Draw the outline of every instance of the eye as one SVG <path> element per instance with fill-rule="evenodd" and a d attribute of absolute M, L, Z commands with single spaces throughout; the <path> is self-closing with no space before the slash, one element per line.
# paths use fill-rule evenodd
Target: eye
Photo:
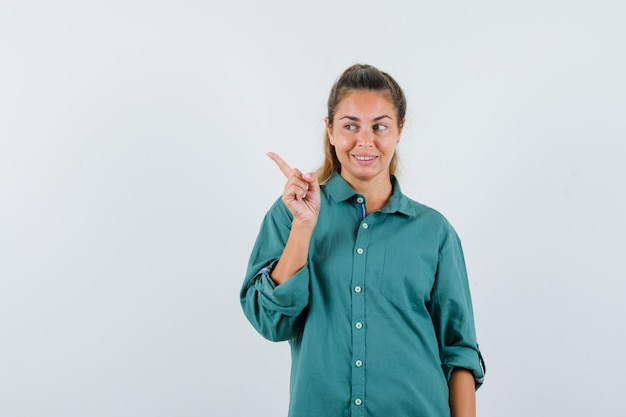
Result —
<path fill-rule="evenodd" d="M 387 130 L 387 126 L 383 124 L 377 124 L 373 126 L 373 130 L 379 132 L 381 132 Z"/>
<path fill-rule="evenodd" d="M 345 126 L 344 124 L 344 129 L 350 131 L 355 131 L 357 128 L 358 127 L 354 124 L 346 124 Z"/>

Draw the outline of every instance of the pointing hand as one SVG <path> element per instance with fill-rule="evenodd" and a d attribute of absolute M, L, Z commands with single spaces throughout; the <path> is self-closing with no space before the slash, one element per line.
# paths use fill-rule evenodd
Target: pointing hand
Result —
<path fill-rule="evenodd" d="M 293 222 L 315 227 L 320 208 L 320 188 L 318 180 L 315 174 L 303 174 L 300 170 L 291 168 L 281 157 L 272 152 L 267 152 L 268 157 L 273 160 L 287 179 L 284 189 L 282 199 L 294 218 Z"/>

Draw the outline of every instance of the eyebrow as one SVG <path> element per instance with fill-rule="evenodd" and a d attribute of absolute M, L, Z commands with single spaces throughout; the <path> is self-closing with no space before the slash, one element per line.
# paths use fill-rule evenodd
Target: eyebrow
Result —
<path fill-rule="evenodd" d="M 352 121 L 360 122 L 360 119 L 354 116 L 347 115 L 342 117 L 338 120 L 348 119 Z M 385 118 L 390 118 L 388 119 L 393 120 L 393 118 L 387 115 L 382 115 L 377 117 L 376 117 L 371 121 L 375 122 L 379 121 Z"/>

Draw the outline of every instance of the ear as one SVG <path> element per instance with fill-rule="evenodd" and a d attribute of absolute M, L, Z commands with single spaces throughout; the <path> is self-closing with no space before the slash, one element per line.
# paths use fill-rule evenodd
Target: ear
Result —
<path fill-rule="evenodd" d="M 334 139 L 332 133 L 332 127 L 330 124 L 328 117 L 325 117 L 324 120 L 327 133 L 328 136 L 331 144 L 332 145 L 334 146 Z"/>
<path fill-rule="evenodd" d="M 400 140 L 403 130 L 404 127 L 406 122 L 406 118 L 403 118 L 399 126 L 398 142 Z"/>

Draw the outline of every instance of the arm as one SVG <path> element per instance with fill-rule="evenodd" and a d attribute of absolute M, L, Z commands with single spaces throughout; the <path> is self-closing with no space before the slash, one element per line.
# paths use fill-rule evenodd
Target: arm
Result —
<path fill-rule="evenodd" d="M 307 261 L 311 237 L 313 230 L 305 225 L 301 225 L 294 222 L 291 229 L 287 242 L 279 260 L 270 275 L 275 284 L 280 285 L 287 281 L 306 265 Z"/>
<path fill-rule="evenodd" d="M 449 398 L 451 413 L 451 417 L 476 417 L 475 383 L 474 375 L 469 370 L 461 368 L 455 368 L 449 380 Z"/>
<path fill-rule="evenodd" d="M 307 265 L 310 240 L 317 221 L 320 204 L 320 189 L 315 175 L 304 175 L 297 170 L 293 170 L 276 154 L 269 154 L 287 178 L 281 201 L 277 201 L 265 218 L 251 256 L 246 277 L 240 293 L 241 302 L 245 315 L 258 332 L 266 338 L 273 341 L 287 340 L 298 334 L 302 327 L 305 316 L 304 312 L 308 302 L 309 294 L 308 290 L 309 278 Z"/>
<path fill-rule="evenodd" d="M 287 278 L 290 278 L 279 285 L 269 276 L 278 264 L 290 235 L 292 224 L 292 218 L 282 201 L 278 200 L 269 211 L 263 221 L 249 260 L 245 279 L 242 286 L 240 295 L 242 307 L 246 316 L 255 329 L 268 340 L 275 341 L 287 340 L 298 334 L 303 323 L 305 310 L 309 300 L 309 272 L 306 264 Z"/>
<path fill-rule="evenodd" d="M 461 244 L 456 233 L 448 223 L 442 231 L 442 241 L 439 252 L 439 260 L 429 308 L 437 336 L 439 345 L 442 369 L 449 383 L 451 390 L 458 387 L 456 381 L 453 388 L 451 380 L 454 374 L 464 375 L 469 374 L 473 376 L 472 390 L 478 389 L 484 380 L 484 369 L 476 336 L 471 296 Z"/>

